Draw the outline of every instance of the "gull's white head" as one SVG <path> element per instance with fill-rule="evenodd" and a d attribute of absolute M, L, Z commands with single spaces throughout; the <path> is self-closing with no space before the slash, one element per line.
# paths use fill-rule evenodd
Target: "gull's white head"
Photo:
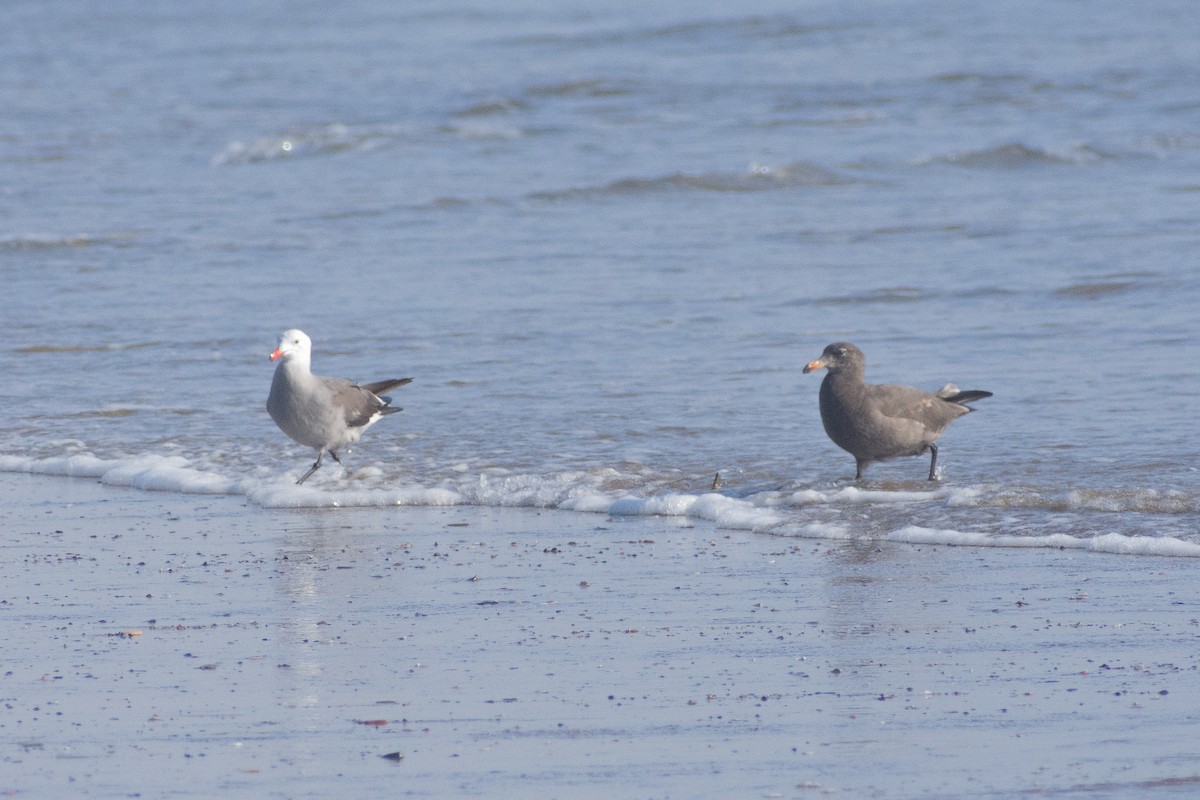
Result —
<path fill-rule="evenodd" d="M 311 340 L 303 331 L 296 329 L 289 329 L 282 334 L 277 348 L 269 354 L 269 358 L 273 362 L 281 358 L 299 357 L 308 362 L 311 357 Z"/>

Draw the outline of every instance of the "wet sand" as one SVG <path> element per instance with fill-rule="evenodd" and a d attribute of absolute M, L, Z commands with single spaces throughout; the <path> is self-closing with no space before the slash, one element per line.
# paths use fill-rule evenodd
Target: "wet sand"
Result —
<path fill-rule="evenodd" d="M 1194 560 L 1046 550 L 997 549 L 784 539 L 673 520 L 472 507 L 271 511 L 229 496 L 190 496 L 103 486 L 91 480 L 0 474 L 2 669 L 0 687 L 0 795 L 24 798 L 98 797 L 299 798 L 355 797 L 719 798 L 738 797 L 1069 797 L 1190 796 L 1200 789 L 1200 762 L 1193 736 L 1200 713 L 1200 607 Z"/>

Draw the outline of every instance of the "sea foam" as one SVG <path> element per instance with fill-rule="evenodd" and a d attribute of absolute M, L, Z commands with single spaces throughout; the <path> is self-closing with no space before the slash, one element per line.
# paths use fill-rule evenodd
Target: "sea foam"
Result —
<path fill-rule="evenodd" d="M 1172 535 L 1133 535 L 1099 531 L 1080 524 L 1079 519 L 1114 513 L 1139 515 L 1186 514 L 1197 506 L 1194 498 L 1183 493 L 1130 490 L 1047 493 L 993 486 L 892 489 L 839 486 L 770 490 L 737 497 L 713 491 L 697 493 L 637 491 L 638 478 L 610 468 L 558 471 L 542 475 L 497 468 L 474 471 L 457 465 L 426 482 L 391 478 L 375 465 L 348 471 L 330 467 L 302 486 L 295 484 L 293 474 L 257 470 L 253 475 L 233 477 L 198 467 L 183 456 L 146 455 L 106 458 L 81 452 L 40 459 L 0 454 L 0 471 L 95 479 L 108 485 L 163 492 L 240 495 L 262 508 L 415 507 L 477 506 L 541 508 L 616 516 L 706 520 L 719 528 L 750 531 L 784 537 L 837 541 L 854 540 L 949 546 L 1066 549 L 1128 555 L 1200 557 L 1200 545 Z M 1063 514 L 1060 525 L 1028 525 L 1013 516 L 1033 507 Z"/>

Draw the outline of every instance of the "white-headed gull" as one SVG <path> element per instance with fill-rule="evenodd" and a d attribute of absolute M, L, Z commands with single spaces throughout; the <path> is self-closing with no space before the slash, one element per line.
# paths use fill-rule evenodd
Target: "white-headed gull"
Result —
<path fill-rule="evenodd" d="M 283 332 L 278 346 L 269 356 L 272 362 L 278 361 L 267 402 L 267 410 L 280 429 L 296 442 L 319 449 L 316 461 L 296 483 L 301 484 L 320 467 L 323 455 L 327 452 L 340 464 L 336 450 L 357 442 L 368 427 L 384 416 L 400 411 L 400 407 L 390 407 L 390 398 L 380 396 L 385 392 L 411 382 L 411 378 L 396 379 L 360 384 L 344 379 L 314 375 L 311 371 L 311 340 L 303 331 L 293 329 Z"/>

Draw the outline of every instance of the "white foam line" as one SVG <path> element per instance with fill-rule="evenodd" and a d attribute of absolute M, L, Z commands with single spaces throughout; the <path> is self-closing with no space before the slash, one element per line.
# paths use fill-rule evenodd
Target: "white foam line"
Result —
<path fill-rule="evenodd" d="M 907 526 L 884 536 L 885 540 L 913 544 L 939 544 L 951 546 L 1039 548 L 1056 549 L 1072 549 L 1114 554 L 1200 557 L 1200 545 L 1169 537 L 1127 536 L 1119 534 L 1105 534 L 1084 538 L 1063 534 L 1052 534 L 1040 536 L 1020 536 L 1008 534 L 989 534 Z"/>
<path fill-rule="evenodd" d="M 450 490 L 438 488 L 413 487 L 333 492 L 323 491 L 316 487 L 298 486 L 289 478 L 277 483 L 252 488 L 246 495 L 251 502 L 265 508 L 277 509 L 402 506 L 421 507 L 442 507 L 471 504 L 460 494 Z"/>
<path fill-rule="evenodd" d="M 105 460 L 85 452 L 42 459 L 0 455 L 0 470 L 71 477 L 90 477 L 109 485 L 194 494 L 237 494 L 264 508 L 313 508 L 411 506 L 430 507 L 462 505 L 547 508 L 620 516 L 691 517 L 710 521 L 721 528 L 753 531 L 780 536 L 834 540 L 878 538 L 885 541 L 952 546 L 1067 549 L 1116 554 L 1200 557 L 1200 545 L 1168 536 L 1129 536 L 1113 533 L 1082 537 L 1065 534 L 1019 535 L 906 526 L 880 536 L 862 533 L 852 524 L 820 521 L 798 522 L 793 514 L 796 507 L 831 504 L 844 505 L 912 503 L 933 499 L 962 498 L 962 493 L 865 491 L 850 487 L 827 493 L 805 490 L 788 495 L 770 492 L 742 499 L 716 493 L 613 497 L 597 486 L 618 475 L 611 470 L 565 472 L 549 476 L 513 474 L 483 474 L 436 486 L 382 484 L 382 471 L 368 466 L 357 471 L 358 486 L 294 485 L 291 474 L 235 479 L 193 468 L 184 457 L 149 455 Z"/>
<path fill-rule="evenodd" d="M 757 530 L 781 524 L 785 519 L 773 510 L 757 507 L 741 500 L 714 493 L 699 495 L 673 494 L 643 498 L 628 496 L 614 502 L 607 508 L 607 513 L 618 516 L 688 516 L 709 520 L 724 528 L 748 530 Z"/>
<path fill-rule="evenodd" d="M 99 478 L 109 469 L 121 463 L 117 461 L 100 459 L 89 454 L 77 455 L 34 460 L 29 458 L 10 456 L 0 456 L 0 470 L 8 472 L 20 472 L 68 477 L 84 477 Z"/>

